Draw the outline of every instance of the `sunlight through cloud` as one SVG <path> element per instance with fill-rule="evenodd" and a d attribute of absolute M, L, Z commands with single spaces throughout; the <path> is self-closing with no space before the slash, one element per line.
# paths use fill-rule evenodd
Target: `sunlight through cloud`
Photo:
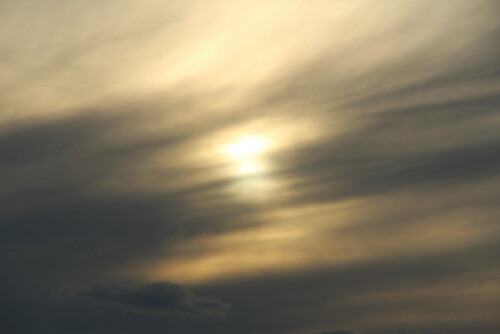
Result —
<path fill-rule="evenodd" d="M 264 164 L 260 155 L 264 152 L 269 149 L 269 143 L 266 138 L 257 136 L 248 136 L 224 146 L 223 151 L 235 164 L 235 173 L 240 176 L 247 176 L 260 174 L 265 171 Z"/>
<path fill-rule="evenodd" d="M 267 149 L 268 143 L 264 138 L 255 136 L 249 136 L 251 137 L 246 137 L 240 140 L 230 144 L 225 147 L 225 152 L 233 159 L 237 160 L 249 157 L 261 152 Z"/>

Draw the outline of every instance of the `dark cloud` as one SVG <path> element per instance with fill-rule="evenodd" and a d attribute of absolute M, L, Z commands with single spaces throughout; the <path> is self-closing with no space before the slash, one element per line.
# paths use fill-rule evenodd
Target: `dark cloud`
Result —
<path fill-rule="evenodd" d="M 149 160 L 159 154 L 164 154 L 168 162 L 174 162 L 179 158 L 177 148 L 193 138 L 190 132 L 168 132 L 153 136 L 147 133 L 135 133 L 131 138 L 123 133 L 125 128 L 147 124 L 142 113 L 128 111 L 126 117 L 114 109 L 106 112 L 88 112 L 82 115 L 10 129 L 0 135 L 0 181 L 3 186 L 0 190 L 1 237 L 7 267 L 14 266 L 27 278 L 44 266 L 44 271 L 38 274 L 38 280 L 54 288 L 59 280 L 77 280 L 83 273 L 91 281 L 101 274 L 110 273 L 126 264 L 158 257 L 167 258 L 172 246 L 196 236 L 216 234 L 226 230 L 237 229 L 246 224 L 244 216 L 252 212 L 252 205 L 234 201 L 232 206 L 227 206 L 228 199 L 219 191 L 233 179 L 219 179 L 170 189 L 170 183 L 180 177 L 190 179 L 209 171 L 211 167 L 158 167 Z M 146 175 L 154 183 L 163 185 L 162 189 L 154 191 L 141 190 L 134 187 Z M 195 196 L 212 196 L 211 206 L 205 206 L 194 200 Z M 202 129 L 194 129 L 197 135 L 202 136 Z M 159 116 L 158 112 L 150 111 L 149 115 Z M 209 133 L 214 125 L 207 124 Z"/>
<path fill-rule="evenodd" d="M 179 285 L 167 282 L 157 282 L 143 285 L 130 285 L 98 286 L 80 289 L 75 291 L 66 291 L 63 295 L 95 302 L 108 304 L 126 308 L 133 311 L 170 316 L 205 317 L 220 316 L 226 315 L 230 308 L 229 305 L 219 300 L 201 297 L 196 295 L 187 288 Z"/>
<path fill-rule="evenodd" d="M 417 187 L 441 188 L 466 182 L 497 177 L 500 169 L 500 160 L 496 153 L 500 148 L 500 139 L 495 128 L 497 116 L 494 112 L 500 105 L 498 97 L 489 96 L 479 100 L 469 101 L 455 105 L 435 106 L 410 110 L 403 109 L 396 111 L 379 112 L 373 115 L 356 118 L 353 122 L 357 126 L 343 135 L 296 149 L 278 159 L 278 172 L 297 180 L 297 186 L 306 190 L 300 200 L 323 201 L 352 197 L 377 195 Z M 465 134 L 472 136 L 464 139 Z M 484 102 L 484 108 L 478 107 Z M 325 187 L 326 183 L 333 186 Z"/>

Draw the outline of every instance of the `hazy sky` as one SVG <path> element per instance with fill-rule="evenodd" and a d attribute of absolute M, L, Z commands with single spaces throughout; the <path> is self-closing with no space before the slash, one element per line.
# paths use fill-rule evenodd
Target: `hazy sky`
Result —
<path fill-rule="evenodd" d="M 0 0 L 0 332 L 12 334 L 500 334 L 500 0 L 79 0 Z"/>

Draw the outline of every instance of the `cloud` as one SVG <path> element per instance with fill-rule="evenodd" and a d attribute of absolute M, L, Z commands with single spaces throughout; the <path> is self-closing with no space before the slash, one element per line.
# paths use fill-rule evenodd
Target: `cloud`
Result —
<path fill-rule="evenodd" d="M 310 327 L 320 327 L 355 328 L 363 334 L 389 334 L 415 332 L 415 322 L 422 328 L 439 328 L 446 332 L 463 334 L 474 333 L 495 333 L 487 329 L 496 327 L 497 322 L 492 311 L 495 297 L 487 298 L 490 293 L 486 288 L 482 293 L 482 286 L 494 285 L 495 276 L 485 279 L 484 274 L 495 270 L 495 262 L 500 250 L 496 241 L 455 252 L 417 256 L 399 256 L 393 259 L 369 259 L 363 262 L 328 268 L 254 278 L 205 287 L 200 291 L 226 299 L 230 299 L 234 309 L 233 317 L 239 319 L 243 327 L 250 328 L 243 333 L 253 333 L 254 323 L 264 323 L 275 330 L 269 333 L 311 332 Z M 436 313 L 445 319 L 461 314 L 461 318 L 447 324 L 436 322 Z M 407 324 L 393 319 L 400 319 L 410 315 L 416 320 Z M 476 281 L 475 273 L 485 281 Z M 471 314 L 470 309 L 476 310 L 478 314 Z"/>
<path fill-rule="evenodd" d="M 357 328 L 365 334 L 439 334 L 414 328 L 443 328 L 448 334 L 492 333 L 498 317 L 491 311 L 496 293 L 489 278 L 497 269 L 500 174 L 499 97 L 500 78 L 497 36 L 499 28 L 495 1 L 353 1 L 285 2 L 225 1 L 147 1 L 134 3 L 44 0 L 37 5 L 6 0 L 0 44 L 9 50 L 0 61 L 0 225 L 2 279 L 0 309 L 11 324 L 3 333 L 165 333 L 227 333 L 256 334 L 308 333 L 327 328 Z M 226 164 L 210 157 L 212 147 L 261 127 L 266 134 L 282 133 L 283 145 L 265 156 L 270 183 L 269 202 L 256 203 L 232 192 L 234 187 L 252 188 L 253 178 L 240 182 L 225 171 Z M 171 283 L 95 285 L 88 283 L 126 280 L 186 282 L 194 276 L 197 291 Z M 47 296 L 67 284 L 87 287 L 69 292 L 74 300 L 59 304 Z M 228 313 L 227 300 L 234 308 L 221 326 L 218 317 Z M 333 330 L 319 334 L 353 334 L 348 330 Z M 141 313 L 167 315 L 145 319 Z M 95 302 L 119 307 L 96 307 Z"/>
<path fill-rule="evenodd" d="M 500 140 L 496 128 L 498 117 L 496 111 L 500 105 L 499 96 L 484 96 L 479 98 L 466 99 L 458 103 L 438 104 L 415 108 L 401 106 L 396 110 L 388 109 L 367 116 L 353 117 L 350 123 L 351 129 L 342 134 L 316 142 L 308 143 L 289 152 L 283 152 L 277 160 L 278 172 L 298 181 L 297 187 L 307 191 L 299 193 L 298 201 L 328 201 L 356 197 L 366 197 L 422 187 L 440 188 L 498 177 L 500 162 L 497 153 L 500 147 Z M 325 188 L 326 184 L 333 185 Z"/>
<path fill-rule="evenodd" d="M 48 268 L 42 275 L 55 279 L 63 272 L 77 271 L 94 273 L 140 257 L 144 259 L 160 249 L 164 257 L 165 246 L 195 235 L 216 233 L 221 230 L 238 228 L 240 213 L 249 212 L 249 208 L 235 202 L 232 207 L 215 205 L 199 207 L 200 203 L 192 200 L 192 196 L 218 192 L 228 180 L 222 179 L 171 187 L 172 182 L 181 179 L 196 179 L 210 168 L 201 166 L 175 166 L 179 157 L 178 150 L 193 134 L 170 131 L 155 136 L 141 132 L 142 126 L 148 128 L 138 111 L 117 113 L 116 108 L 100 112 L 88 111 L 83 115 L 64 117 L 55 121 L 45 121 L 12 128 L 0 134 L 0 174 L 1 218 L 2 242 L 15 266 L 31 271 L 32 262 L 20 254 L 36 254 L 36 262 Z M 154 191 L 145 191 L 143 181 L 146 177 L 153 181 L 147 183 L 162 186 Z M 165 155 L 166 167 L 152 160 L 159 155 Z M 133 126 L 137 131 L 130 137 L 124 134 L 124 129 Z M 149 114 L 154 120 L 161 114 L 150 110 Z M 203 129 L 194 128 L 195 135 L 201 135 Z M 65 248 L 67 252 L 59 252 L 59 248 Z"/>
<path fill-rule="evenodd" d="M 231 308 L 228 304 L 216 299 L 207 298 L 198 296 L 186 287 L 168 282 L 155 282 L 141 285 L 137 284 L 98 286 L 91 287 L 63 293 L 63 294 L 88 301 L 112 305 L 128 309 L 132 311 L 169 316 L 194 317 L 210 317 L 225 316 Z"/>

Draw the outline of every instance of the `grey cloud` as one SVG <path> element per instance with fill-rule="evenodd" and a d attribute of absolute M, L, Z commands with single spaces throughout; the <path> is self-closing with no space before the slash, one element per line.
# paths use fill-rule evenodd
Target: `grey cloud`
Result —
<path fill-rule="evenodd" d="M 205 317 L 220 316 L 226 315 L 230 308 L 229 304 L 216 299 L 206 298 L 198 296 L 187 288 L 179 285 L 167 282 L 157 282 L 143 285 L 134 285 L 130 284 L 126 285 L 98 286 L 77 290 L 73 292 L 67 290 L 64 295 L 95 302 L 108 304 L 126 308 L 133 311 L 170 316 Z"/>
<path fill-rule="evenodd" d="M 83 328 L 91 327 L 94 333 L 122 328 L 121 333 L 128 333 L 130 325 L 138 333 L 145 326 L 134 312 L 127 316 L 127 325 L 121 326 L 123 320 L 110 309 L 105 311 L 68 301 L 59 305 L 49 298 L 53 292 L 68 284 L 87 284 L 104 280 L 141 275 L 143 269 L 158 261 L 166 261 L 177 254 L 175 246 L 194 237 L 214 235 L 258 223 L 252 205 L 223 197 L 220 190 L 235 180 L 224 178 L 178 187 L 174 191 L 169 184 L 179 178 L 194 178 L 210 170 L 210 166 L 165 167 L 150 163 L 150 158 L 163 154 L 168 163 L 176 161 L 186 145 L 238 120 L 234 117 L 213 117 L 210 121 L 151 134 L 147 129 L 158 117 L 180 110 L 187 111 L 188 107 L 169 98 L 160 100 L 152 98 L 111 106 L 102 106 L 93 110 L 73 110 L 74 114 L 56 119 L 2 127 L 0 135 L 0 240 L 1 247 L 0 264 L 2 269 L 0 309 L 8 320 L 2 323 L 0 331 L 26 333 L 30 332 L 49 333 L 53 327 L 64 332 L 80 333 L 75 324 L 80 323 Z M 184 294 L 185 300 L 171 306 L 172 315 L 177 307 L 185 307 L 177 313 L 197 318 L 179 323 L 178 317 L 156 317 L 164 320 L 153 320 L 148 330 L 153 333 L 159 325 L 154 321 L 164 321 L 160 327 L 178 328 L 180 334 L 187 327 L 203 330 L 203 322 L 221 318 L 215 315 L 227 313 L 226 304 L 214 299 L 200 297 L 186 289 L 164 286 L 160 291 L 166 298 L 169 294 Z M 137 189 L 130 185 L 146 176 L 162 187 L 154 192 Z M 193 198 L 210 196 L 210 205 Z M 106 317 L 116 319 L 108 327 Z M 92 324 L 84 324 L 88 316 Z M 33 319 L 28 323 L 17 319 Z M 166 304 L 163 314 L 169 313 Z M 116 190 L 109 182 L 120 187 Z M 29 313 L 36 309 L 37 316 Z"/>
<path fill-rule="evenodd" d="M 39 291 L 50 291 L 67 282 L 81 282 L 82 276 L 91 281 L 113 274 L 117 269 L 159 258 L 166 259 L 173 255 L 175 245 L 196 236 L 217 234 L 228 230 L 241 228 L 250 221 L 254 224 L 252 205 L 218 197 L 222 188 L 233 180 L 227 178 L 171 189 L 170 182 L 180 177 L 195 178 L 210 167 L 167 168 L 148 163 L 148 159 L 160 153 L 170 162 L 178 159 L 178 149 L 195 137 L 209 133 L 220 125 L 217 119 L 189 129 L 167 131 L 153 135 L 140 131 L 160 114 L 154 107 L 144 112 L 134 109 L 132 102 L 125 111 L 117 107 L 92 111 L 60 119 L 4 129 L 0 136 L 0 222 L 0 242 L 2 246 L 2 266 L 11 278 L 2 285 L 5 295 L 19 293 L 35 274 L 37 278 Z M 146 174 L 164 187 L 152 192 L 139 190 L 129 185 Z M 211 196 L 211 206 L 194 200 L 193 196 Z M 168 101 L 163 101 L 161 112 L 176 108 Z M 120 185 L 119 191 L 101 184 L 108 182 Z M 138 130 L 129 136 L 127 129 L 132 128 Z"/>
<path fill-rule="evenodd" d="M 302 199 L 321 200 L 328 200 L 358 196 L 367 196 L 416 187 L 426 186 L 438 188 L 460 183 L 496 177 L 500 169 L 500 160 L 497 153 L 500 148 L 500 139 L 496 130 L 497 115 L 495 112 L 500 104 L 498 97 L 492 96 L 465 102 L 455 105 L 435 106 L 411 110 L 404 109 L 377 113 L 370 116 L 355 118 L 354 128 L 343 135 L 296 149 L 277 158 L 278 173 L 297 180 L 298 187 L 311 190 Z M 328 183 L 332 187 L 325 187 Z"/>

